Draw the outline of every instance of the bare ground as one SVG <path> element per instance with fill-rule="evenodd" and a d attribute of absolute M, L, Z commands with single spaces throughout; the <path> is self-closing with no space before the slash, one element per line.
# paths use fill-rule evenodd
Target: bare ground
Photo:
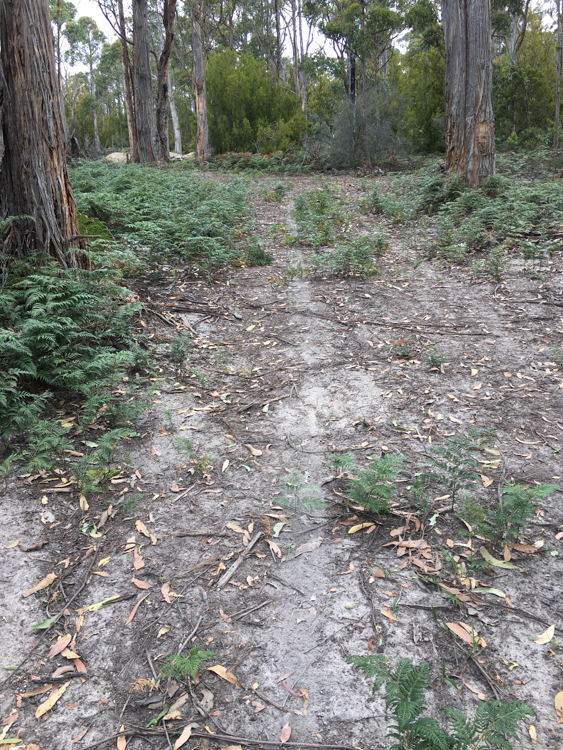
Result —
<path fill-rule="evenodd" d="M 461 586 L 458 605 L 429 579 L 459 585 L 443 555 L 447 551 L 469 565 L 481 555 L 467 548 L 462 524 L 439 498 L 426 515 L 409 500 L 406 488 L 432 443 L 473 426 L 497 431 L 492 446 L 501 459 L 497 469 L 488 466 L 477 495 L 486 506 L 494 502 L 504 477 L 523 483 L 561 481 L 563 373 L 550 366 L 549 345 L 563 341 L 561 257 L 543 267 L 541 279 L 518 261 L 511 261 L 503 284 L 476 282 L 465 267 L 441 270 L 432 262 L 422 262 L 417 228 L 382 226 L 350 209 L 350 231 L 363 233 L 382 227 L 392 239 L 379 275 L 370 279 L 318 278 L 283 280 L 288 266 L 308 265 L 309 247 L 285 245 L 286 234 L 296 234 L 291 211 L 296 193 L 330 182 L 355 205 L 361 195 L 359 179 L 348 177 L 292 177 L 289 195 L 282 203 L 267 202 L 258 180 L 253 209 L 260 237 L 275 256 L 275 266 L 230 270 L 207 282 L 165 270 L 159 283 L 139 283 L 138 293 L 147 306 L 142 323 L 160 347 L 160 377 L 152 408 L 129 443 L 130 464 L 121 477 L 84 512 L 72 486 L 56 488 L 56 477 L 8 478 L 1 494 L 3 665 L 14 666 L 30 653 L 26 664 L 2 688 L 2 714 L 8 737 L 19 736 L 27 748 L 118 747 L 115 735 L 122 725 L 131 733 L 127 748 L 172 748 L 180 727 L 193 720 L 193 736 L 184 747 L 223 747 L 251 740 L 278 743 L 284 725 L 291 726 L 291 742 L 366 748 L 389 748 L 383 698 L 345 660 L 352 654 L 384 653 L 392 663 L 405 656 L 431 664 L 430 712 L 437 717 L 441 706 L 456 705 L 472 715 L 480 697 L 525 700 L 534 708 L 538 744 L 554 750 L 563 745 L 563 731 L 554 708 L 554 697 L 562 688 L 563 610 L 559 532 L 563 527 L 561 492 L 537 506 L 536 518 L 524 530 L 524 542 L 539 547 L 534 554 L 512 550 L 512 562 L 522 569 L 469 568 L 467 575 L 509 597 L 471 594 L 471 585 Z M 399 452 L 408 457 L 393 516 L 379 519 L 344 505 L 345 479 L 335 479 L 325 460 L 331 452 L 353 455 L 361 467 L 374 455 Z M 203 668 L 199 683 L 167 724 L 171 738 L 142 729 L 183 694 L 183 686 L 168 697 L 150 685 L 167 656 L 178 652 L 201 644 L 217 654 L 205 666 L 221 665 L 238 678 L 238 686 Z M 320 488 L 327 507 L 313 512 L 279 506 L 275 500 L 291 467 L 308 476 Z M 189 324 L 198 334 L 188 367 L 180 376 L 173 370 L 164 345 Z M 78 664 L 60 654 L 48 659 L 48 650 L 66 633 L 87 672 L 51 677 L 57 667 Z M 470 647 L 440 626 L 447 622 L 469 622 L 488 644 L 469 659 Z M 192 438 L 199 454 L 214 457 L 211 469 L 191 475 L 191 461 L 174 446 L 178 436 Z M 97 530 L 103 510 L 138 491 L 143 497 L 127 517 L 121 511 Z M 400 539 L 425 539 L 429 546 L 398 557 L 391 530 L 407 525 Z M 444 372 L 430 371 L 424 359 L 427 344 L 449 354 Z M 46 636 L 28 629 L 65 608 L 65 615 Z M 42 718 L 34 717 L 40 702 L 68 683 L 64 694 Z M 21 594 L 52 572 L 59 576 L 50 587 L 23 599 Z M 555 624 L 554 643 L 539 646 L 533 639 Z M 103 608 L 79 614 L 76 610 L 119 594 L 119 598 Z M 514 747 L 529 748 L 532 742 L 526 726 Z M 242 555 L 241 564 L 223 586 L 220 579 Z M 412 357 L 401 357 L 396 341 L 406 340 Z M 375 525 L 349 535 L 353 525 L 374 521 Z M 495 456 L 484 453 L 478 457 L 483 467 Z M 152 585 L 143 591 L 132 579 Z M 39 551 L 22 550 L 42 541 Z M 23 695 L 44 686 L 41 695 Z"/>

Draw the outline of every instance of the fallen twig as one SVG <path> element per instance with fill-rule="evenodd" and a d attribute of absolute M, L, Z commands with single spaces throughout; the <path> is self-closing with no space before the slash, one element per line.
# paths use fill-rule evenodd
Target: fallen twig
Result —
<path fill-rule="evenodd" d="M 255 545 L 258 542 L 262 535 L 262 531 L 259 531 L 250 542 L 248 546 L 240 556 L 237 559 L 229 569 L 219 580 L 217 584 L 217 588 L 222 588 L 231 578 Z"/>

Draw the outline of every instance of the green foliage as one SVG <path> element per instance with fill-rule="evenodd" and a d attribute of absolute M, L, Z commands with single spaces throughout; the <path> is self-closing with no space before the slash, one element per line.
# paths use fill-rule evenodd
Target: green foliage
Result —
<path fill-rule="evenodd" d="M 470 524 L 474 525 L 478 534 L 495 544 L 515 542 L 520 538 L 521 529 L 534 514 L 535 501 L 546 498 L 553 494 L 559 489 L 558 485 L 552 484 L 537 485 L 529 487 L 505 481 L 503 488 L 502 500 L 495 505 L 492 509 L 479 513 L 475 506 L 467 504 L 463 506 L 459 515 Z M 472 516 L 472 521 L 468 520 Z"/>
<path fill-rule="evenodd" d="M 254 151 L 267 154 L 279 150 L 285 151 L 298 142 L 308 126 L 296 96 L 268 72 L 266 62 L 248 54 L 222 49 L 210 59 L 206 80 L 210 138 L 213 149 L 218 153 L 233 151 L 243 152 Z"/>
<path fill-rule="evenodd" d="M 334 275 L 345 276 L 368 276 L 377 274 L 381 271 L 374 263 L 374 256 L 379 257 L 388 246 L 387 240 L 381 235 L 372 236 L 365 235 L 351 239 L 345 238 L 340 240 L 332 252 L 314 254 L 312 272 L 329 272 Z"/>
<path fill-rule="evenodd" d="M 179 372 L 187 360 L 193 345 L 193 334 L 186 332 L 182 332 L 171 341 L 169 357 L 178 372 Z"/>
<path fill-rule="evenodd" d="M 326 184 L 322 189 L 314 189 L 300 195 L 295 200 L 295 206 L 294 215 L 298 228 L 299 239 L 310 245 L 315 249 L 328 245 L 334 240 L 334 228 L 343 224 L 344 220 L 342 210 L 345 204 L 343 200 L 337 197 Z"/>
<path fill-rule="evenodd" d="M 505 246 L 499 246 L 492 249 L 484 260 L 478 261 L 474 261 L 473 266 L 473 270 L 476 275 L 480 273 L 485 272 L 489 274 L 495 282 L 500 283 L 503 281 L 505 269 L 509 259 Z M 526 253 L 523 254 L 526 258 Z"/>
<path fill-rule="evenodd" d="M 518 739 L 517 726 L 528 717 L 534 717 L 534 711 L 525 703 L 518 701 L 504 704 L 497 700 L 480 703 L 473 719 L 469 719 L 458 708 L 448 707 L 443 709 L 449 721 L 450 732 L 444 730 L 436 720 L 422 715 L 426 709 L 425 692 L 428 688 L 429 666 L 425 661 L 414 667 L 412 659 L 402 658 L 393 670 L 384 655 L 350 656 L 348 662 L 361 669 L 367 679 L 375 677 L 374 693 L 384 685 L 386 689 L 385 697 L 386 709 L 393 712 L 393 721 L 387 735 L 395 741 L 390 750 L 482 750 L 499 747 L 511 750 L 510 739 Z"/>
<path fill-rule="evenodd" d="M 428 479 L 436 482 L 446 488 L 452 499 L 452 509 L 454 508 L 456 496 L 460 490 L 472 488 L 479 475 L 472 467 L 476 467 L 476 462 L 470 451 L 478 450 L 479 446 L 480 431 L 472 430 L 469 436 L 457 435 L 446 439 L 443 445 L 431 445 L 430 449 L 433 455 L 427 458 L 427 462 L 434 468 L 425 474 Z"/>
<path fill-rule="evenodd" d="M 364 507 L 375 514 L 381 514 L 389 512 L 391 508 L 390 500 L 394 497 L 396 489 L 394 484 L 406 458 L 400 455 L 386 455 L 382 457 L 373 458 L 367 469 L 357 469 L 350 485 L 346 491 L 348 501 Z"/>
<path fill-rule="evenodd" d="M 308 473 L 302 474 L 293 468 L 289 470 L 289 475 L 281 480 L 285 485 L 285 494 L 276 497 L 276 502 L 296 510 L 302 509 L 309 510 L 324 508 L 327 505 L 322 501 L 319 490 L 316 486 L 308 483 Z"/>
<path fill-rule="evenodd" d="M 207 454 L 199 455 L 193 444 L 193 440 L 191 439 L 181 437 L 176 439 L 176 446 L 178 450 L 185 453 L 192 463 L 193 470 L 198 472 L 204 474 L 210 469 L 215 458 Z"/>
<path fill-rule="evenodd" d="M 234 178 L 226 182 L 212 181 L 193 172 L 183 163 L 166 170 L 158 170 L 134 164 L 111 166 L 102 162 L 79 165 L 70 170 L 74 193 L 79 210 L 87 216 L 98 220 L 108 227 L 113 237 L 124 242 L 152 264 L 159 264 L 170 259 L 182 259 L 205 268 L 221 267 L 232 263 L 242 255 L 235 238 L 244 228 L 246 209 L 247 186 L 242 180 Z"/>
<path fill-rule="evenodd" d="M 246 254 L 248 265 L 253 266 L 264 266 L 273 264 L 275 260 L 274 256 L 265 250 L 259 242 L 257 238 L 253 237 L 249 241 Z"/>
<path fill-rule="evenodd" d="M 163 677 L 180 680 L 185 682 L 189 677 L 193 682 L 197 682 L 199 671 L 204 661 L 216 656 L 215 652 L 204 650 L 204 646 L 198 646 L 190 650 L 187 657 L 180 655 L 172 655 L 166 658 L 160 671 Z"/>
<path fill-rule="evenodd" d="M 441 370 L 442 365 L 447 364 L 450 357 L 449 353 L 441 352 L 434 346 L 426 346 L 426 360 L 429 368 L 434 369 Z"/>
<path fill-rule="evenodd" d="M 119 421 L 119 402 L 122 394 L 117 394 L 114 387 L 136 361 L 138 348 L 131 347 L 130 318 L 140 307 L 139 303 L 129 302 L 130 292 L 118 285 L 119 275 L 105 271 L 87 272 L 60 269 L 52 263 L 45 267 L 36 269 L 24 278 L 11 276 L 0 298 L 0 435 L 4 439 L 31 428 L 55 393 L 82 397 L 90 403 L 88 414 L 108 401 L 106 408 Z"/>

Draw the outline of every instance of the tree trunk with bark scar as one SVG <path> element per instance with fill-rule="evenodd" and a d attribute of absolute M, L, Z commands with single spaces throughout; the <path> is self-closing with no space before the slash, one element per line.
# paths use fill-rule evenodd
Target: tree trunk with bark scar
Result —
<path fill-rule="evenodd" d="M 55 60 L 54 44 L 50 21 L 48 0 L 3 0 L 0 4 L 0 40 L 2 73 L 3 77 L 0 98 L 3 108 L 2 133 L 5 147 L 0 172 L 0 217 L 30 215 L 34 220 L 20 220 L 13 223 L 1 238 L 3 250 L 9 257 L 23 259 L 35 252 L 54 258 L 64 267 L 89 268 L 89 261 L 84 254 L 68 249 L 85 247 L 79 236 L 76 207 L 66 168 L 66 140 Z"/>
<path fill-rule="evenodd" d="M 195 91 L 197 126 L 195 160 L 201 161 L 211 154 L 211 150 L 209 136 L 205 81 L 206 71 L 204 65 L 200 23 L 197 17 L 193 13 L 192 18 L 192 49 L 194 69 L 193 79 Z"/>
<path fill-rule="evenodd" d="M 168 107 L 169 101 L 169 64 L 174 36 L 174 28 L 176 9 L 176 0 L 164 0 L 163 13 L 163 23 L 165 35 L 162 50 L 158 60 L 157 85 L 157 104 L 156 113 L 157 133 L 159 152 L 159 161 L 168 162 L 170 150 L 169 145 Z"/>
<path fill-rule="evenodd" d="M 130 150 L 130 157 L 132 162 L 138 162 L 139 160 L 137 127 L 135 117 L 133 85 L 132 71 L 126 32 L 125 18 L 123 6 L 123 0 L 118 0 L 118 12 L 122 68 L 123 70 L 124 94 Z"/>
<path fill-rule="evenodd" d="M 446 158 L 448 171 L 461 173 L 472 187 L 479 187 L 488 175 L 495 174 L 494 118 L 492 102 L 492 63 L 490 9 L 490 0 L 444 0 L 442 14 L 444 26 L 446 58 L 446 96 L 445 103 L 446 125 Z"/>
<path fill-rule="evenodd" d="M 139 163 L 158 162 L 159 151 L 157 147 L 156 126 L 150 62 L 148 20 L 148 0 L 133 0 L 133 36 L 134 58 L 135 94 L 135 109 L 138 139 Z"/>

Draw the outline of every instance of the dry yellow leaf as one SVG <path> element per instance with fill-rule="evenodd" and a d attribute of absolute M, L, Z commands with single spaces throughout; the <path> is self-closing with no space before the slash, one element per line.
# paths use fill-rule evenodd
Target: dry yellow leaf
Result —
<path fill-rule="evenodd" d="M 478 369 L 472 369 L 471 372 L 471 377 L 473 377 L 477 375 L 479 371 Z"/>
<path fill-rule="evenodd" d="M 563 690 L 556 694 L 554 699 L 554 703 L 555 709 L 559 719 L 559 723 L 563 723 Z"/>
<path fill-rule="evenodd" d="M 537 644 L 542 645 L 549 643 L 553 639 L 555 630 L 555 625 L 551 625 L 551 626 L 534 640 Z"/>
<path fill-rule="evenodd" d="M 375 525 L 373 522 L 365 522 L 367 523 L 363 523 L 353 526 L 349 529 L 348 534 L 352 534 L 357 532 L 363 529 L 371 527 Z"/>
<path fill-rule="evenodd" d="M 182 719 L 182 715 L 180 711 L 176 710 L 167 713 L 163 718 L 163 719 L 167 721 L 170 720 Z"/>
<path fill-rule="evenodd" d="M 89 509 L 89 505 L 86 498 L 83 494 L 79 494 L 79 506 L 81 510 L 86 511 Z"/>
<path fill-rule="evenodd" d="M 477 383 L 473 388 L 473 390 L 480 390 L 482 387 L 482 383 Z"/>
<path fill-rule="evenodd" d="M 7 546 L 6 548 L 9 549 L 15 548 L 19 543 L 19 541 L 21 540 L 17 539 L 15 541 L 8 545 Z"/>
<path fill-rule="evenodd" d="M 192 730 L 192 726 L 188 726 L 184 728 L 181 734 L 176 741 L 174 745 L 174 750 L 178 750 L 180 748 L 188 741 L 191 736 Z"/>
<path fill-rule="evenodd" d="M 117 750 L 125 750 L 127 743 L 127 738 L 123 736 L 119 736 L 117 740 Z M 124 725 L 122 725 L 119 731 L 123 732 L 125 729 Z"/>
<path fill-rule="evenodd" d="M 449 416 L 449 420 L 454 423 L 459 424 L 463 424 L 463 421 L 456 418 L 452 416 Z"/>
<path fill-rule="evenodd" d="M 58 576 L 54 573 L 50 573 L 37 584 L 21 595 L 25 598 L 39 591 L 48 587 Z"/>
<path fill-rule="evenodd" d="M 242 688 L 243 686 L 240 682 L 235 675 L 227 671 L 226 668 L 221 665 L 217 665 L 207 668 L 207 671 L 211 671 L 213 672 L 230 683 L 238 686 Z"/>
<path fill-rule="evenodd" d="M 530 737 L 532 741 L 532 744 L 537 744 L 537 734 L 536 729 L 534 725 L 530 725 L 528 729 Z"/>
<path fill-rule="evenodd" d="M 62 686 L 57 691 L 50 695 L 48 699 L 39 705 L 35 713 L 35 717 L 39 718 L 44 715 L 47 711 L 51 710 L 56 703 L 62 696 L 65 692 L 70 684 L 70 680 Z"/>
<path fill-rule="evenodd" d="M 135 523 L 135 527 L 139 532 L 145 536 L 145 537 L 150 538 L 150 533 L 143 522 L 141 520 L 137 520 Z"/>
<path fill-rule="evenodd" d="M 464 685 L 472 692 L 478 696 L 479 700 L 484 701 L 486 700 L 486 695 L 477 689 L 468 684 L 468 683 L 464 682 Z"/>

